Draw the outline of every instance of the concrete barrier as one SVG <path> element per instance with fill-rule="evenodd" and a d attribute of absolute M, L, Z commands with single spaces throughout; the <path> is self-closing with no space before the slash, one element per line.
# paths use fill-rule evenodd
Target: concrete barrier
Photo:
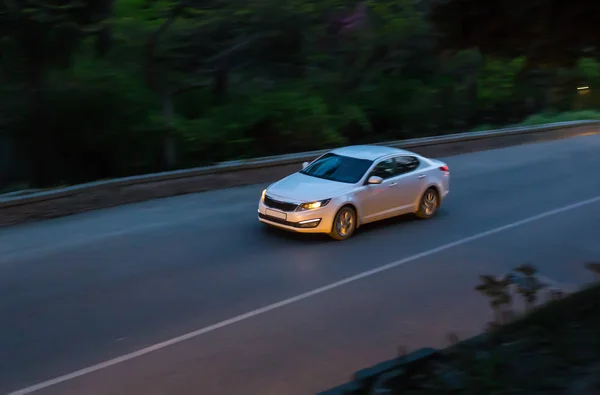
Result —
<path fill-rule="evenodd" d="M 312 160 L 327 151 L 325 150 L 239 161 L 224 162 L 213 166 L 152 174 L 84 184 L 61 189 L 7 197 L 0 197 L 0 227 L 37 220 L 65 216 L 91 210 L 154 199 L 229 187 L 270 182 L 299 170 L 302 162 Z M 600 132 L 600 121 L 573 121 L 529 127 L 520 127 L 478 132 L 463 133 L 382 143 L 381 144 L 410 150 L 426 156 L 435 157 L 442 157 L 515 145 L 567 138 Z"/>
<path fill-rule="evenodd" d="M 450 355 L 460 350 L 470 349 L 474 350 L 485 344 L 490 338 L 489 333 L 483 333 L 458 342 L 443 349 L 436 349 L 427 347 L 416 350 L 406 355 L 391 359 L 368 368 L 356 372 L 351 376 L 351 381 L 325 391 L 320 392 L 315 395 L 354 395 L 391 394 L 388 388 L 391 383 L 397 391 L 393 394 L 402 393 L 402 384 L 410 384 L 411 378 L 426 375 L 437 375 L 433 368 L 437 363 L 442 362 Z"/>
<path fill-rule="evenodd" d="M 369 395 L 373 393 L 383 393 L 383 387 L 385 383 L 381 379 L 391 380 L 397 376 L 408 374 L 415 374 L 420 370 L 426 368 L 428 364 L 439 357 L 439 350 L 431 348 L 421 348 L 407 355 L 386 361 L 369 368 L 359 371 L 355 373 L 352 381 L 331 389 L 319 393 L 316 395 Z"/>

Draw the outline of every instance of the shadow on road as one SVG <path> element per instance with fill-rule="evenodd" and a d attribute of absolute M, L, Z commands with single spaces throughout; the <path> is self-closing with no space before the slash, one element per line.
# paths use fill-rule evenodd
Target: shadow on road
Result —
<path fill-rule="evenodd" d="M 391 218 L 367 224 L 360 227 L 351 238 L 358 238 L 365 234 L 370 234 L 374 232 L 389 230 L 394 227 L 410 226 L 414 226 L 419 223 L 431 223 L 450 214 L 441 208 L 437 213 L 435 217 L 429 220 L 422 220 L 411 214 Z M 324 234 L 305 234 L 288 231 L 266 225 L 262 225 L 262 230 L 267 236 L 277 238 L 278 240 L 292 242 L 302 242 L 314 244 L 336 243 L 336 241 Z"/>

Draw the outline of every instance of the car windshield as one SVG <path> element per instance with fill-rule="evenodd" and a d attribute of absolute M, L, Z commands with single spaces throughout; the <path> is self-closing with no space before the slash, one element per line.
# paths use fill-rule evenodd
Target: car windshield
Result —
<path fill-rule="evenodd" d="M 333 181 L 347 183 L 357 183 L 369 168 L 373 162 L 369 160 L 360 159 L 328 153 L 315 161 L 299 173 L 310 176 Z"/>

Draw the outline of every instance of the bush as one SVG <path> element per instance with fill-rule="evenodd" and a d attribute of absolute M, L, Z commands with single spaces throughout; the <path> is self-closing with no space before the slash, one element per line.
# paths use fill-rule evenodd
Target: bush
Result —
<path fill-rule="evenodd" d="M 357 117 L 357 115 L 340 113 L 344 109 L 337 109 L 327 103 L 321 96 L 298 89 L 289 88 L 258 93 L 254 95 L 238 97 L 223 105 L 213 107 L 203 113 L 201 118 L 187 119 L 182 117 L 178 119 L 177 130 L 185 148 L 185 155 L 193 159 L 191 163 L 197 164 L 232 159 L 238 159 L 311 150 L 344 144 L 345 140 L 339 132 L 344 123 Z"/>
<path fill-rule="evenodd" d="M 524 126 L 531 126 L 550 123 L 586 120 L 600 120 L 600 111 L 592 110 L 584 110 L 582 111 L 575 111 L 560 113 L 551 113 L 535 114 L 528 117 L 523 121 L 520 124 Z"/>
<path fill-rule="evenodd" d="M 418 395 L 451 393 L 470 394 L 507 394 L 511 393 L 534 394 L 564 394 L 597 393 L 600 384 L 600 284 L 594 284 L 570 295 L 555 297 L 557 290 L 551 293 L 550 302 L 543 300 L 539 291 L 545 287 L 537 280 L 535 267 L 528 265 L 521 265 L 505 277 L 481 276 L 483 282 L 476 289 L 489 298 L 491 307 L 497 312 L 507 308 L 512 310 L 513 296 L 523 296 L 528 313 L 499 324 L 500 314 L 487 333 L 462 342 L 454 335 L 449 335 L 452 345 L 419 369 L 401 369 L 399 374 L 380 381 L 391 395 Z M 600 264 L 592 261 L 585 266 L 595 274 L 600 274 Z M 534 306 L 535 301 L 543 302 Z M 512 286 L 513 294 L 508 290 Z"/>

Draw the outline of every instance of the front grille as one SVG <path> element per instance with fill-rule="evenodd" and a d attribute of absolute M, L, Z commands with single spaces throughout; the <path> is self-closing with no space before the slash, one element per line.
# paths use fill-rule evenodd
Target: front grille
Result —
<path fill-rule="evenodd" d="M 268 207 L 286 212 L 290 212 L 295 211 L 298 205 L 293 203 L 279 201 L 274 199 L 267 195 L 266 195 L 264 200 L 264 204 Z"/>

